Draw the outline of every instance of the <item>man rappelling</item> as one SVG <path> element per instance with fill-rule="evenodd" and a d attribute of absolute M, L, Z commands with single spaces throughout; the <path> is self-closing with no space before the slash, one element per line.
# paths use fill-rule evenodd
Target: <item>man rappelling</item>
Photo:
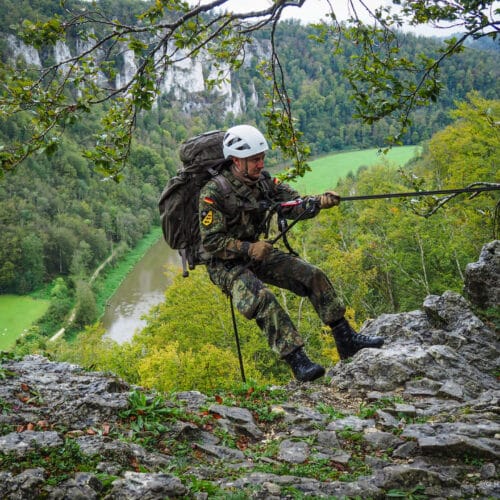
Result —
<path fill-rule="evenodd" d="M 207 182 L 200 191 L 199 204 L 199 226 L 207 270 L 212 282 L 232 298 L 239 312 L 248 319 L 254 319 L 267 338 L 269 345 L 291 368 L 296 379 L 302 381 L 312 381 L 324 375 L 324 368 L 309 359 L 304 350 L 304 341 L 286 312 L 266 284 L 272 285 L 289 290 L 299 296 L 308 298 L 322 322 L 331 328 L 341 360 L 348 358 L 363 348 L 380 348 L 384 342 L 382 337 L 367 336 L 356 333 L 345 318 L 345 307 L 324 271 L 293 254 L 281 250 L 261 236 L 267 232 L 270 210 L 279 206 L 280 215 L 287 219 L 303 219 L 315 217 L 321 210 L 340 205 L 340 196 L 332 190 L 318 196 L 302 197 L 287 184 L 274 181 L 264 169 L 265 157 L 268 147 L 266 139 L 258 129 L 248 125 L 239 125 L 228 129 L 223 138 L 223 153 L 230 166 Z"/>

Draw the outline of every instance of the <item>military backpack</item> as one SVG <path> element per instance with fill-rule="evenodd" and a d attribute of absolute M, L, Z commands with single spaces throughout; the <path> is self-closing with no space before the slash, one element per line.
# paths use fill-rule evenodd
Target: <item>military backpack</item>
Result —
<path fill-rule="evenodd" d="M 170 179 L 159 199 L 159 208 L 162 228 L 164 239 L 171 248 L 178 250 L 181 256 L 184 276 L 188 276 L 188 269 L 194 269 L 196 265 L 203 261 L 201 239 L 199 228 L 199 194 L 201 189 L 210 179 L 215 178 L 224 192 L 230 191 L 231 187 L 225 178 L 218 174 L 231 164 L 231 160 L 224 159 L 222 143 L 225 131 L 215 130 L 194 137 L 181 144 L 179 151 L 179 156 L 182 163 L 175 176 Z"/>

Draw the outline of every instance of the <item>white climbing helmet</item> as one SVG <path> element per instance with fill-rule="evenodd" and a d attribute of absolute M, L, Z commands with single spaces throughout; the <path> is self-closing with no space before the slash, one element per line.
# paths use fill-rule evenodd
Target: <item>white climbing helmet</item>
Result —
<path fill-rule="evenodd" d="M 266 151 L 269 149 L 266 139 L 259 130 L 252 126 L 248 125 L 238 125 L 228 129 L 223 140 L 223 154 L 226 159 L 230 157 L 247 158 Z"/>

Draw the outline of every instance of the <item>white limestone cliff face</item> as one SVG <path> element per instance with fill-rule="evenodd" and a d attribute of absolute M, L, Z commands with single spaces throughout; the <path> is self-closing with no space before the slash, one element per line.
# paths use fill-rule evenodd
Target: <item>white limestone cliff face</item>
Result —
<path fill-rule="evenodd" d="M 21 58 L 26 64 L 30 66 L 41 67 L 41 62 L 40 57 L 38 51 L 34 48 L 27 45 L 21 40 L 12 35 L 8 35 L 6 39 L 9 48 L 11 53 L 11 58 L 15 61 Z"/>
<path fill-rule="evenodd" d="M 124 87 L 130 82 L 138 68 L 135 59 L 134 52 L 131 50 L 124 50 L 122 53 L 123 61 L 123 65 L 120 72 L 116 75 L 115 84 L 115 88 L 119 88 Z"/>
<path fill-rule="evenodd" d="M 57 41 L 54 47 L 54 56 L 56 63 L 61 64 L 65 63 L 64 62 L 69 60 L 72 56 L 69 48 L 66 44 L 61 42 L 62 41 Z"/>
<path fill-rule="evenodd" d="M 185 112 L 200 111 L 206 104 L 207 95 L 222 98 L 225 111 L 236 116 L 241 115 L 247 108 L 248 104 L 257 105 L 260 101 L 253 82 L 250 86 L 250 95 L 246 96 L 242 89 L 234 83 L 229 67 L 216 68 L 212 61 L 204 55 L 193 58 L 184 58 L 178 53 L 178 60 L 168 67 L 160 83 L 160 93 L 168 93 L 181 103 Z M 8 35 L 6 39 L 10 54 L 14 61 L 21 60 L 27 65 L 42 68 L 44 64 L 42 54 L 36 49 L 27 45 L 21 40 L 12 35 Z M 138 67 L 134 52 L 124 47 L 122 55 L 122 64 L 113 82 L 107 82 L 104 73 L 99 73 L 98 78 L 101 84 L 110 84 L 117 88 L 126 87 L 131 80 Z M 55 62 L 62 65 L 63 71 L 68 67 L 64 63 L 76 55 L 87 52 L 91 46 L 90 42 L 77 39 L 73 53 L 68 44 L 58 41 L 53 48 L 52 55 Z M 265 43 L 254 43 L 248 48 L 243 67 L 249 67 L 254 58 L 261 58 L 266 56 L 270 49 Z M 225 80 L 213 88 L 209 88 L 207 81 L 215 78 L 220 68 L 225 73 Z M 97 53 L 96 60 L 103 54 Z"/>

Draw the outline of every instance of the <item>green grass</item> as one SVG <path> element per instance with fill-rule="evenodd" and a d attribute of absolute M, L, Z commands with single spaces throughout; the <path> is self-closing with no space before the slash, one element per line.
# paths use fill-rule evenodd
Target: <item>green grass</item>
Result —
<path fill-rule="evenodd" d="M 49 300 L 40 299 L 36 299 L 30 296 L 4 295 L 0 295 L 0 350 L 7 350 L 12 346 L 19 335 L 46 312 L 49 306 Z"/>
<path fill-rule="evenodd" d="M 325 156 L 309 162 L 312 170 L 296 181 L 290 184 L 302 194 L 317 194 L 326 190 L 335 188 L 339 179 L 344 177 L 350 173 L 355 174 L 361 166 L 365 166 L 369 167 L 377 164 L 389 162 L 397 167 L 405 165 L 419 150 L 418 146 L 403 146 L 393 148 L 386 154 L 379 154 L 377 148 L 359 151 L 348 152 Z"/>

